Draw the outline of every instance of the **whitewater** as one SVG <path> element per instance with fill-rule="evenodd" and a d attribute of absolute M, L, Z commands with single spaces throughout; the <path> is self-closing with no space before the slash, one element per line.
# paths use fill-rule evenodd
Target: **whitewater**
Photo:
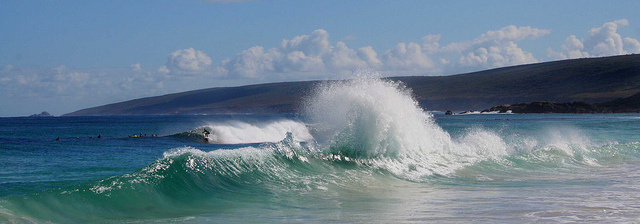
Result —
<path fill-rule="evenodd" d="M 300 223 L 354 222 L 359 223 L 447 223 L 598 222 L 609 223 L 634 222 L 640 218 L 640 197 L 637 193 L 640 185 L 640 116 L 636 114 L 592 114 L 584 115 L 538 114 L 492 114 L 452 116 L 424 111 L 402 83 L 378 79 L 362 79 L 320 83 L 302 103 L 304 112 L 294 115 L 237 115 L 138 117 L 0 118 L 0 223 L 89 223 L 156 222 L 223 223 L 235 222 Z M 148 133 L 159 137 L 129 138 L 131 133 Z M 204 129 L 211 133 L 208 139 L 202 138 Z M 99 139 L 86 137 L 97 135 L 97 129 L 103 137 Z"/>

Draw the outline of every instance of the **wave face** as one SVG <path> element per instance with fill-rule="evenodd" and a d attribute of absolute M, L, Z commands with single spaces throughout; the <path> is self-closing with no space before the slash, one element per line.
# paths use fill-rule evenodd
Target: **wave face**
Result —
<path fill-rule="evenodd" d="M 178 148 L 164 153 L 164 157 L 134 173 L 109 178 L 74 188 L 54 190 L 17 197 L 12 197 L 0 200 L 0 218 L 13 222 L 59 222 L 72 223 L 128 221 L 136 220 L 183 221 L 174 217 L 188 217 L 201 214 L 220 214 L 238 209 L 246 210 L 246 204 L 259 203 L 272 203 L 276 206 L 291 206 L 291 199 L 304 204 L 295 198 L 315 190 L 326 192 L 330 185 L 342 184 L 351 185 L 357 180 L 370 175 L 368 171 L 345 172 L 348 166 L 333 164 L 334 158 L 317 153 L 295 141 L 290 132 L 285 139 L 276 143 L 263 144 L 259 147 L 245 147 L 228 150 L 223 149 L 207 152 L 191 147 Z M 278 201 L 280 197 L 285 197 L 287 201 Z"/>

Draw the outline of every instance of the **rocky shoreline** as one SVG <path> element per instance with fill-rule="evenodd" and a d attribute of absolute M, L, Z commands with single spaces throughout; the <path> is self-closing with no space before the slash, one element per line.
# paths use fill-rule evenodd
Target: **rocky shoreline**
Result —
<path fill-rule="evenodd" d="M 497 106 L 481 111 L 481 113 L 640 113 L 640 93 L 638 93 L 629 97 L 602 103 L 591 104 L 586 102 L 571 102 L 559 103 L 548 101 L 542 101 L 527 103 L 508 104 Z M 454 114 L 449 111 L 445 114 Z"/>
<path fill-rule="evenodd" d="M 564 103 L 546 102 L 532 102 L 530 103 L 520 103 L 511 105 L 507 104 L 505 105 L 495 106 L 481 112 L 491 112 L 506 113 L 510 111 L 512 113 L 599 113 L 604 112 L 595 105 L 584 102 L 568 102 Z"/>

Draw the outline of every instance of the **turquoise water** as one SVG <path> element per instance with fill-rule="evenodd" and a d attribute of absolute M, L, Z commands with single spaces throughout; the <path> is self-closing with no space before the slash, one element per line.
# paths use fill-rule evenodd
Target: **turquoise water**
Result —
<path fill-rule="evenodd" d="M 546 114 L 460 115 L 450 116 L 422 111 L 411 97 L 411 92 L 398 83 L 366 80 L 321 85 L 305 104 L 305 112 L 298 115 L 221 115 L 199 116 L 9 118 L 0 118 L 0 223 L 68 223 L 175 222 L 206 223 L 250 222 L 305 223 L 349 222 L 386 223 L 535 222 L 636 222 L 640 217 L 640 119 L 639 114 Z M 212 132 L 208 142 L 200 134 L 204 128 Z M 129 137 L 142 133 L 149 137 Z"/>

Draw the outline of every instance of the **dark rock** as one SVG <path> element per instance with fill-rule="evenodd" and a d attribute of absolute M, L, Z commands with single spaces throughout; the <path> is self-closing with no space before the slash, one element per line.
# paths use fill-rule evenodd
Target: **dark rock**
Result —
<path fill-rule="evenodd" d="M 640 92 L 632 96 L 602 103 L 594 104 L 583 102 L 572 102 L 558 103 L 547 101 L 541 101 L 529 103 L 519 103 L 511 105 L 507 104 L 499 106 L 495 106 L 484 111 L 498 111 L 501 113 L 505 113 L 508 111 L 512 111 L 512 113 L 640 113 Z"/>
<path fill-rule="evenodd" d="M 547 101 L 537 101 L 539 102 L 525 103 L 519 103 L 511 105 L 504 105 L 492 107 L 489 111 L 498 111 L 501 113 L 505 113 L 510 110 L 513 113 L 598 113 L 599 111 L 595 105 L 584 102 L 576 102 L 558 103 Z"/>

